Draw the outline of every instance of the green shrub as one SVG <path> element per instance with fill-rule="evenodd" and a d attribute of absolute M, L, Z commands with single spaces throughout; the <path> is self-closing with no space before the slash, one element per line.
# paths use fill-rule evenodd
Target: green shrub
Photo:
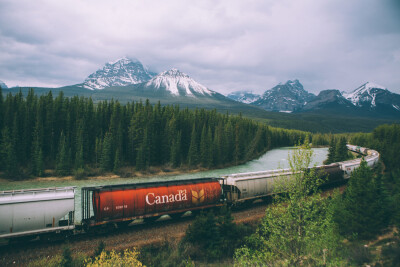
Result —
<path fill-rule="evenodd" d="M 77 180 L 82 180 L 87 179 L 87 175 L 85 169 L 83 168 L 79 168 L 75 170 L 74 171 L 74 178 Z"/>

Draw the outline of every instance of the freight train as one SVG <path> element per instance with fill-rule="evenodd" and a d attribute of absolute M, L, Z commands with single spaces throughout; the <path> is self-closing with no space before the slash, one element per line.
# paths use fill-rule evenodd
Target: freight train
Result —
<path fill-rule="evenodd" d="M 31 238 L 35 237 L 46 238 L 57 235 L 62 237 L 79 232 L 88 232 L 94 229 L 126 226 L 135 220 L 153 221 L 164 215 L 179 217 L 188 211 L 196 213 L 202 210 L 218 207 L 226 204 L 232 206 L 252 202 L 258 199 L 263 199 L 274 194 L 274 186 L 284 179 L 290 179 L 293 175 L 290 169 L 282 169 L 257 172 L 233 174 L 216 178 L 201 178 L 190 180 L 185 180 L 85 187 L 81 188 L 81 202 L 82 218 L 81 222 L 75 222 L 75 205 L 76 187 L 51 188 L 7 191 L 0 191 L 0 239 Z M 320 175 L 327 176 L 326 184 L 341 182 L 349 178 L 352 172 L 360 165 L 361 159 L 357 159 L 314 167 Z M 347 144 L 349 150 L 358 153 L 363 154 L 368 166 L 373 167 L 378 163 L 379 155 L 377 151 Z"/>

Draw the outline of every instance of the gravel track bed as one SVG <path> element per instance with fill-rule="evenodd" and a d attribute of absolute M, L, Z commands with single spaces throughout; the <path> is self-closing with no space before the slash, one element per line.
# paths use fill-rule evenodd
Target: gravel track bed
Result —
<path fill-rule="evenodd" d="M 24 266 L 28 265 L 30 261 L 41 258 L 53 256 L 62 253 L 63 247 L 68 243 L 73 254 L 80 252 L 88 254 L 92 254 L 102 240 L 105 244 L 107 250 L 115 249 L 116 250 L 121 250 L 153 244 L 160 244 L 165 241 L 177 242 L 183 237 L 188 226 L 194 218 L 191 215 L 177 220 L 167 220 L 150 224 L 143 224 L 131 226 L 126 230 L 106 234 L 96 235 L 80 235 L 72 237 L 69 241 L 47 243 L 36 241 L 0 246 L 0 266 Z M 235 211 L 232 213 L 236 223 L 249 223 L 258 221 L 264 216 L 267 203 L 255 203 L 253 207 L 243 210 Z"/>

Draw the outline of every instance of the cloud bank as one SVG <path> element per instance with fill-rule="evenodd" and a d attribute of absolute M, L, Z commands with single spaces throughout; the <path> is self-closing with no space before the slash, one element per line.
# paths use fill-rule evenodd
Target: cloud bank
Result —
<path fill-rule="evenodd" d="M 324 89 L 336 89 L 349 91 L 370 80 L 385 86 L 392 91 L 400 93 L 400 13 L 400 6 L 396 0 L 385 0 L 327 1 L 309 0 L 289 1 L 257 0 L 195 1 L 173 0 L 120 1 L 90 0 L 53 1 L 49 0 L 25 1 L 2 0 L 0 4 L 0 78 L 9 86 L 61 86 L 80 83 L 91 73 L 102 67 L 104 63 L 125 56 L 137 58 L 154 71 L 159 72 L 176 67 L 211 89 L 225 94 L 237 90 L 250 90 L 259 93 L 289 79 L 299 79 L 307 90 L 316 93 Z"/>

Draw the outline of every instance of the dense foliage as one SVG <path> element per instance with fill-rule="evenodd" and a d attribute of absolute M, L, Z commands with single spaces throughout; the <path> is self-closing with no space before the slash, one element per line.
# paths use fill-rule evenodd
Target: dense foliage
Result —
<path fill-rule="evenodd" d="M 186 255 L 195 260 L 199 259 L 209 261 L 233 256 L 235 249 L 239 247 L 243 242 L 243 238 L 249 233 L 250 229 L 243 225 L 234 223 L 230 210 L 225 207 L 223 207 L 215 213 L 211 211 L 197 216 L 194 222 L 190 225 L 186 231 L 186 235 L 182 241 L 182 245 L 190 244 L 191 248 Z"/>
<path fill-rule="evenodd" d="M 388 216 L 387 212 L 388 206 L 386 200 L 385 192 L 383 190 L 381 175 L 375 173 L 367 165 L 366 161 L 362 160 L 359 168 L 354 171 L 343 195 L 339 196 L 337 199 L 336 207 L 334 209 L 334 220 L 337 224 L 339 230 L 342 235 L 348 238 L 366 239 L 373 237 L 382 229 L 387 225 Z"/>
<path fill-rule="evenodd" d="M 254 227 L 251 225 L 241 224 L 233 222 L 233 218 L 230 210 L 226 206 L 206 211 L 199 213 L 187 229 L 185 235 L 180 241 L 167 238 L 160 244 L 155 244 L 141 248 L 140 261 L 147 266 L 198 266 L 194 263 L 201 263 L 207 266 L 213 262 L 225 262 L 224 266 L 231 262 L 235 250 L 243 244 L 244 238 L 254 232 Z"/>
<path fill-rule="evenodd" d="M 380 154 L 381 159 L 384 165 L 384 176 L 381 178 L 384 185 L 383 188 L 386 192 L 388 196 L 388 203 L 389 213 L 391 216 L 391 221 L 399 227 L 400 227 L 400 152 L 400 124 L 394 124 L 390 125 L 382 125 L 374 129 L 372 133 L 362 133 L 354 134 L 351 139 L 351 143 L 362 146 L 368 147 L 377 150 Z"/>
<path fill-rule="evenodd" d="M 345 161 L 351 158 L 351 154 L 352 153 L 348 152 L 347 145 L 346 147 L 347 142 L 345 137 L 335 138 L 331 136 L 329 149 L 328 152 L 328 157 L 324 162 L 324 164 L 332 164 L 330 163 Z"/>
<path fill-rule="evenodd" d="M 110 253 L 104 250 L 93 260 L 89 259 L 85 262 L 85 266 L 92 267 L 108 267 L 106 266 L 113 267 L 111 266 L 129 267 L 144 266 L 138 259 L 139 253 L 135 248 L 131 250 L 126 250 L 122 253 L 119 253 L 113 250 Z"/>
<path fill-rule="evenodd" d="M 335 250 L 338 244 L 337 237 L 334 232 L 335 228 L 331 219 L 330 206 L 328 202 L 318 194 L 310 195 L 312 192 L 316 192 L 323 181 L 318 176 L 312 168 L 308 173 L 300 171 L 310 167 L 313 152 L 306 144 L 294 151 L 289 160 L 290 166 L 295 176 L 283 182 L 275 188 L 277 192 L 287 191 L 286 195 L 276 196 L 274 205 L 266 210 L 266 214 L 256 233 L 249 237 L 245 246 L 236 252 L 236 264 L 242 266 L 298 266 L 305 265 L 318 266 L 325 265 L 327 261 L 332 261 Z"/>
<path fill-rule="evenodd" d="M 124 166 L 132 166 L 138 170 L 145 170 L 152 166 L 170 165 L 174 167 L 185 165 L 193 168 L 200 166 L 208 168 L 240 163 L 256 157 L 274 147 L 292 145 L 305 136 L 302 132 L 275 129 L 238 116 L 223 115 L 213 111 L 181 109 L 177 106 L 163 106 L 159 103 L 153 106 L 147 101 L 122 105 L 117 101 L 104 101 L 95 105 L 91 98 L 78 97 L 66 98 L 62 92 L 54 98 L 51 92 L 38 98 L 32 89 L 25 99 L 21 92 L 14 95 L 9 93 L 4 100 L 0 91 L 0 134 L 1 158 L 0 169 L 10 178 L 20 177 L 22 173 L 30 175 L 42 176 L 45 169 L 55 169 L 59 175 L 71 174 L 73 170 L 78 176 L 89 167 L 98 168 L 104 171 L 117 171 Z"/>

